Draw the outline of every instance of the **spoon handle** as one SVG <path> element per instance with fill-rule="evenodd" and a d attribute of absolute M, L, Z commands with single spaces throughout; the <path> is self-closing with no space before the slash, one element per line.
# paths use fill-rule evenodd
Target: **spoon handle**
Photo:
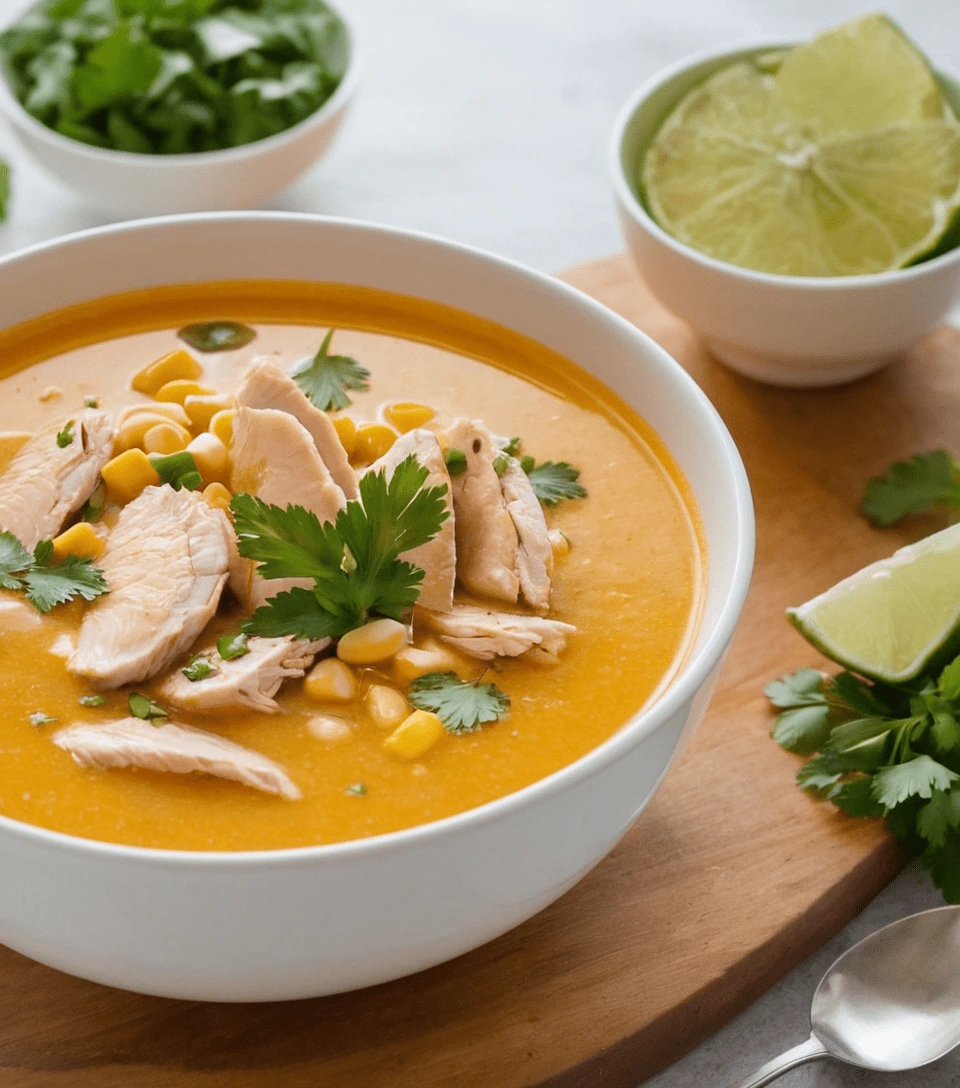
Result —
<path fill-rule="evenodd" d="M 729 1088 L 762 1088 L 789 1071 L 802 1065 L 832 1056 L 815 1035 L 811 1035 L 809 1039 L 769 1062 L 749 1077 L 735 1083 Z"/>

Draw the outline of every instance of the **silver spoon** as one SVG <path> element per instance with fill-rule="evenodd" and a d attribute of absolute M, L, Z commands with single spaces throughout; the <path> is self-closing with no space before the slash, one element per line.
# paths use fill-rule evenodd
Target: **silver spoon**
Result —
<path fill-rule="evenodd" d="M 907 917 L 870 935 L 841 956 L 826 973 L 812 1000 L 810 1039 L 763 1066 L 754 1075 L 736 1083 L 730 1088 L 762 1088 L 789 1070 L 830 1057 L 863 1069 L 888 1072 L 910 1070 L 932 1063 L 960 1045 L 960 906 L 947 906 Z"/>

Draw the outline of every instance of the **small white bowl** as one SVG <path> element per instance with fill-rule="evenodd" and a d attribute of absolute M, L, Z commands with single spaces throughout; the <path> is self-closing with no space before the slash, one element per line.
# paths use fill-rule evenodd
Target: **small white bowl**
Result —
<path fill-rule="evenodd" d="M 320 217 L 249 214 L 175 217 L 116 226 L 67 237 L 0 260 L 0 329 L 76 302 L 130 289 L 228 279 L 304 280 L 353 284 L 420 298 L 469 312 L 525 335 L 572 359 L 635 408 L 657 431 L 690 482 L 703 522 L 710 570 L 696 643 L 672 684 L 604 743 L 575 763 L 516 793 L 450 818 L 380 837 L 313 848 L 241 853 L 184 852 L 142 849 L 80 839 L 0 817 L 0 942 L 48 965 L 104 984 L 185 999 L 251 1001 L 306 997 L 366 986 L 419 970 L 471 950 L 532 916 L 577 882 L 606 854 L 639 816 L 686 737 L 706 708 L 747 592 L 753 560 L 754 521 L 747 475 L 730 435 L 705 395 L 675 361 L 632 324 L 560 281 L 473 249 L 416 234 Z"/>
<path fill-rule="evenodd" d="M 325 154 L 339 128 L 359 82 L 361 63 L 356 31 L 343 11 L 331 3 L 330 7 L 343 21 L 347 30 L 349 53 L 348 66 L 334 94 L 315 112 L 296 125 L 276 135 L 235 148 L 189 154 L 153 155 L 102 149 L 63 136 L 32 117 L 16 99 L 0 65 L 0 109 L 27 150 L 42 167 L 92 205 L 114 215 L 128 217 L 254 208 L 291 184 Z"/>
<path fill-rule="evenodd" d="M 633 257 L 648 286 L 663 303 L 697 330 L 713 354 L 733 369 L 760 381 L 787 387 L 825 386 L 848 382 L 880 368 L 902 355 L 920 338 L 944 320 L 960 295 L 960 248 L 913 267 L 881 274 L 845 277 L 798 277 L 757 272 L 713 259 L 680 242 L 657 225 L 641 202 L 637 177 L 642 154 L 669 113 L 687 92 L 723 67 L 752 54 L 784 47 L 783 43 L 763 43 L 690 57 L 656 74 L 629 99 L 615 122 L 609 156 L 609 165 L 622 231 Z"/>

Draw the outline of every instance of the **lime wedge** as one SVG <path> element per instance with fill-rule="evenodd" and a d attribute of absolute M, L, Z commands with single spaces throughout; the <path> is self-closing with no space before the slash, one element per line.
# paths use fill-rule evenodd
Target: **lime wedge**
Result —
<path fill-rule="evenodd" d="M 683 242 L 718 260 L 762 271 L 789 275 L 834 276 L 876 273 L 905 266 L 936 249 L 960 206 L 960 126 L 925 59 L 890 20 L 873 14 L 834 29 L 781 55 L 766 53 L 725 68 L 689 93 L 667 118 L 644 156 L 640 181 L 651 214 L 662 227 Z"/>
<path fill-rule="evenodd" d="M 902 683 L 917 677 L 931 661 L 960 651 L 960 523 L 897 551 L 891 558 L 875 563 L 837 584 L 832 589 L 787 613 L 792 623 L 819 650 L 838 663 L 865 676 L 892 683 Z"/>

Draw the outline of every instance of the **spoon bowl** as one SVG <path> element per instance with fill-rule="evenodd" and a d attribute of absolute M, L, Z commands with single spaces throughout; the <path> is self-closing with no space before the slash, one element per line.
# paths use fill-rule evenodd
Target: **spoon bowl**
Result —
<path fill-rule="evenodd" d="M 918 1068 L 942 1057 L 960 1044 L 960 907 L 943 907 L 902 919 L 870 935 L 838 959 L 820 983 L 813 1000 L 811 1016 L 812 1031 L 834 1057 L 866 1069 L 890 1072 Z"/>
<path fill-rule="evenodd" d="M 837 959 L 821 980 L 811 1006 L 811 1037 L 730 1088 L 761 1088 L 798 1066 L 831 1057 L 860 1068 L 883 1072 L 907 1071 L 933 1063 L 960 1045 L 960 906 L 947 906 L 907 917 L 871 934 Z"/>

